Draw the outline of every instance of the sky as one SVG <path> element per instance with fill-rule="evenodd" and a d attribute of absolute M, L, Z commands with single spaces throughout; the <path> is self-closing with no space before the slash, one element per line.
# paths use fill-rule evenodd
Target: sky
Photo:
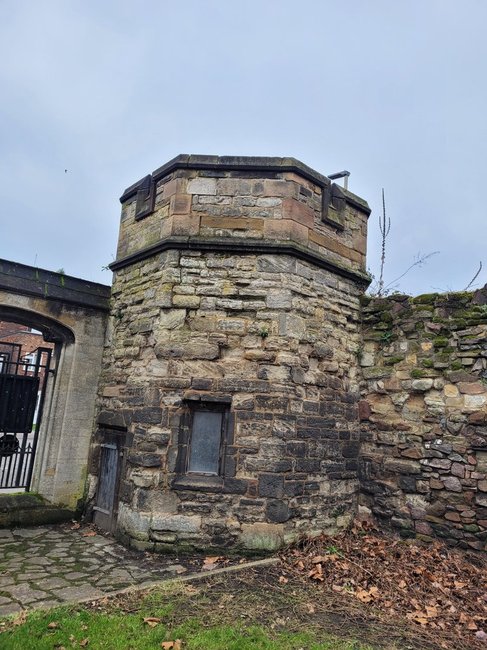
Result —
<path fill-rule="evenodd" d="M 105 268 L 115 258 L 120 210 L 119 198 L 125 188 L 179 154 L 293 156 L 325 175 L 345 169 L 351 171 L 349 189 L 370 202 L 368 269 L 377 276 L 379 272 L 381 191 L 384 187 L 391 230 L 386 244 L 385 285 L 409 293 L 464 290 L 483 261 L 476 285 L 487 283 L 484 188 L 487 175 L 487 38 L 487 3 L 483 0 L 333 0 L 137 0 L 0 0 L 0 198 L 1 202 L 0 257 L 110 285 L 112 273 Z M 422 267 L 416 266 L 397 284 L 395 280 L 420 256 L 435 252 Z"/>

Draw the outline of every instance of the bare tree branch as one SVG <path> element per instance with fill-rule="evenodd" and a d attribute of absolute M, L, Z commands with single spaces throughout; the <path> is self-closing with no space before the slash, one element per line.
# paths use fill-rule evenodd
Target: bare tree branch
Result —
<path fill-rule="evenodd" d="M 377 295 L 381 296 L 385 287 L 383 278 L 386 255 L 386 240 L 388 235 L 389 235 L 391 224 L 390 218 L 386 218 L 385 195 L 383 187 L 382 189 L 382 205 L 383 209 L 382 214 L 379 218 L 379 226 L 382 238 L 381 249 L 381 258 L 380 273 L 378 285 Z"/>
<path fill-rule="evenodd" d="M 401 279 L 415 267 L 418 266 L 420 267 L 424 265 L 428 259 L 437 254 L 441 251 L 434 251 L 424 255 L 418 254 L 415 261 L 399 276 L 383 287 L 385 291 L 386 290 L 397 282 Z"/>
<path fill-rule="evenodd" d="M 477 271 L 471 280 L 465 288 L 464 291 L 467 291 L 473 284 L 479 275 L 482 269 L 482 261 L 480 261 L 478 270 Z"/>

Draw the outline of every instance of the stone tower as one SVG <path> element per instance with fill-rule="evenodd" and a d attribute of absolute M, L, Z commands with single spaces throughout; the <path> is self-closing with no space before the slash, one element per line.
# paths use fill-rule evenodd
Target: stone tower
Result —
<path fill-rule="evenodd" d="M 273 549 L 295 537 L 344 526 L 355 513 L 358 492 L 357 463 L 359 444 L 357 405 L 358 397 L 359 299 L 369 280 L 365 270 L 368 206 L 363 200 L 332 183 L 329 179 L 293 158 L 195 156 L 180 155 L 126 190 L 121 198 L 122 212 L 117 258 L 111 267 L 114 272 L 111 316 L 100 389 L 100 409 L 91 462 L 90 495 L 95 505 L 95 521 L 113 529 L 128 542 L 140 548 L 221 547 Z"/>

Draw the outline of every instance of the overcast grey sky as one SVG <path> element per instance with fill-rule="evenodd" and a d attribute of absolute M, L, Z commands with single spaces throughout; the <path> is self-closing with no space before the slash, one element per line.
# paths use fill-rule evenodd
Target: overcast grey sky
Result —
<path fill-rule="evenodd" d="M 369 223 L 369 269 L 378 271 L 380 239 L 377 222 L 381 207 L 381 188 L 385 187 L 388 212 L 392 220 L 386 267 L 386 283 L 401 274 L 419 252 L 441 251 L 423 268 L 414 270 L 400 282 L 402 291 L 463 290 L 483 259 L 482 285 L 487 279 L 485 212 L 487 89 L 487 2 L 483 0 L 333 0 L 188 0 L 184 1 L 65 0 L 0 0 L 0 141 L 1 145 L 0 194 L 2 209 L 0 257 L 55 270 L 109 284 L 112 276 L 101 268 L 114 259 L 122 190 L 179 153 L 293 156 L 325 174 L 345 169 L 351 170 L 350 189 L 369 201 L 373 211 Z"/>

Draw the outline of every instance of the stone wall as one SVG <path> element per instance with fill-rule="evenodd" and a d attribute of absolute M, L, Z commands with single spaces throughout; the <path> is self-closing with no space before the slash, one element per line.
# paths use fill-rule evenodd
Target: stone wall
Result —
<path fill-rule="evenodd" d="M 273 549 L 303 533 L 309 534 L 347 525 L 357 508 L 359 435 L 357 413 L 359 369 L 355 359 L 360 342 L 359 299 L 368 281 L 365 272 L 365 241 L 368 210 L 362 200 L 331 185 L 329 180 L 292 159 L 225 159 L 180 157 L 124 193 L 119 248 L 112 293 L 112 309 L 100 388 L 99 431 L 94 442 L 91 464 L 90 496 L 96 498 L 100 461 L 100 443 L 106 430 L 125 431 L 125 457 L 120 476 L 117 533 L 134 546 L 161 549 L 187 545 Z M 184 421 L 190 405 L 198 402 L 228 404 L 230 422 L 219 476 L 209 477 L 186 472 L 179 461 L 185 444 Z"/>
<path fill-rule="evenodd" d="M 485 289 L 474 294 L 458 293 L 425 295 L 414 298 L 399 295 L 384 299 L 365 299 L 363 306 L 363 343 L 359 357 L 363 372 L 360 411 L 362 443 L 361 473 L 362 477 L 361 516 L 373 516 L 383 525 L 391 526 L 405 536 L 416 536 L 424 540 L 440 537 L 450 544 L 472 549 L 487 549 L 487 293 Z"/>

